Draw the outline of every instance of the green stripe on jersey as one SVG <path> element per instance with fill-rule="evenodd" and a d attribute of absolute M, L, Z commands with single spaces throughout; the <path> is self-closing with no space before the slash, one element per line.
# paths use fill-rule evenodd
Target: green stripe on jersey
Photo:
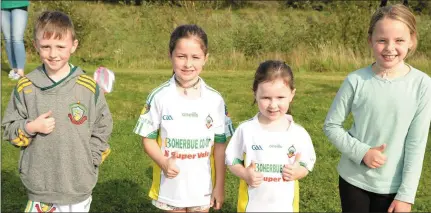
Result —
<path fill-rule="evenodd" d="M 134 130 L 132 131 L 139 134 L 141 129 L 143 125 L 143 123 L 139 121 L 138 121 L 135 126 Z"/>
<path fill-rule="evenodd" d="M 149 96 L 148 95 L 147 104 L 150 105 L 151 105 L 152 99 L 154 98 L 155 94 L 156 94 L 164 88 L 170 86 L 170 82 L 168 81 L 162 84 L 158 87 L 152 90 Z"/>
<path fill-rule="evenodd" d="M 233 124 L 231 124 L 231 126 L 230 124 L 228 128 L 230 132 L 230 136 L 233 136 L 234 132 Z"/>

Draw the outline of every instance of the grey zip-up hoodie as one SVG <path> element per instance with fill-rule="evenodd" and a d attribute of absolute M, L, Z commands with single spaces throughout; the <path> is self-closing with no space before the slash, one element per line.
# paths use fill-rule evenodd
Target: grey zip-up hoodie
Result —
<path fill-rule="evenodd" d="M 62 204 L 74 204 L 85 200 L 90 196 L 98 178 L 98 167 L 110 152 L 110 147 L 107 143 L 112 131 L 113 121 L 103 93 L 92 78 L 85 75 L 81 68 L 71 66 L 71 73 L 62 80 L 55 82 L 47 76 L 42 65 L 25 77 L 20 79 L 12 92 L 10 100 L 2 122 L 4 130 L 4 138 L 14 145 L 21 148 L 19 167 L 20 177 L 28 192 L 29 199 L 33 201 Z M 25 127 L 27 122 L 34 120 L 40 115 L 49 111 L 53 111 L 51 116 L 55 119 L 55 129 L 49 134 L 30 134 Z"/>

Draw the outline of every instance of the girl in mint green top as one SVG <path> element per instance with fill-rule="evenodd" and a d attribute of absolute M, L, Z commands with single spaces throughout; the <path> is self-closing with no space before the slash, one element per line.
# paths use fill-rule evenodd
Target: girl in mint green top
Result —
<path fill-rule="evenodd" d="M 340 176 L 339 188 L 342 208 L 343 212 L 409 212 L 414 201 L 420 178 L 431 118 L 431 78 L 426 74 L 405 63 L 404 60 L 407 55 L 413 53 L 417 45 L 417 34 L 415 16 L 404 6 L 399 4 L 379 8 L 372 17 L 368 33 L 368 41 L 374 55 L 375 62 L 371 65 L 349 74 L 341 86 L 332 104 L 325 121 L 324 131 L 328 138 L 342 154 L 337 170 Z M 349 130 L 343 129 L 343 123 L 351 112 L 355 121 Z"/>

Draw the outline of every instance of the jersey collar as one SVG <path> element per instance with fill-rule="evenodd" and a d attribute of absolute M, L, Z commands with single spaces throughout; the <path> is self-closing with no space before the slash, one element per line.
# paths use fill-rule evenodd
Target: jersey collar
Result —
<path fill-rule="evenodd" d="M 207 86 L 203 79 L 199 76 L 200 81 L 201 97 L 203 97 L 207 94 L 206 87 Z M 175 78 L 175 74 L 173 74 L 169 81 L 170 84 L 174 91 L 175 90 L 176 92 L 176 85 Z"/>

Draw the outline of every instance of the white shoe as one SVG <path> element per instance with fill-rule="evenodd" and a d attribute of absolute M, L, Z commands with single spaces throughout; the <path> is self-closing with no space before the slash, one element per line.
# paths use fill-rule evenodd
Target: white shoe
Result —
<path fill-rule="evenodd" d="M 11 80 L 13 78 L 15 73 L 17 73 L 13 70 L 10 70 L 9 74 L 8 75 L 8 76 Z"/>
<path fill-rule="evenodd" d="M 21 77 L 18 73 L 14 73 L 12 77 L 10 78 L 13 80 L 19 80 Z"/>

